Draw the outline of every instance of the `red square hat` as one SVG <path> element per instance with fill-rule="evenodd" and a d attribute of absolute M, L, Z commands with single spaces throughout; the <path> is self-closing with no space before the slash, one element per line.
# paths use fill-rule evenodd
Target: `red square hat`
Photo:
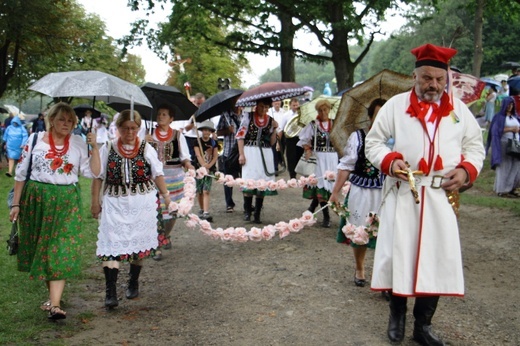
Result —
<path fill-rule="evenodd" d="M 449 61 L 457 52 L 457 50 L 451 48 L 445 47 L 436 46 L 430 43 L 417 47 L 411 50 L 411 53 L 416 56 L 416 62 L 415 67 L 426 66 L 431 66 L 447 70 Z"/>

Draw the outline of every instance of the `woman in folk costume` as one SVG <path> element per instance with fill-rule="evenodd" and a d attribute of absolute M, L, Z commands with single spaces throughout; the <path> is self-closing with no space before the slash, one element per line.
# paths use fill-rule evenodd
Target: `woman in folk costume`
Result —
<path fill-rule="evenodd" d="M 415 297 L 414 315 L 415 319 L 413 338 L 423 345 L 444 345 L 443 341 L 432 332 L 431 322 L 440 296 L 464 296 L 463 269 L 455 205 L 459 188 L 474 181 L 482 167 L 484 158 L 481 130 L 472 113 L 459 99 L 451 99 L 445 91 L 447 80 L 448 62 L 457 52 L 453 49 L 426 44 L 411 51 L 417 58 L 413 73 L 414 86 L 411 91 L 392 97 L 381 109 L 376 120 L 366 138 L 366 157 L 387 176 L 383 188 L 383 198 L 371 289 L 380 291 L 391 290 L 388 336 L 391 341 L 400 341 L 404 339 L 407 297 Z M 423 176 L 415 175 L 415 182 L 410 177 L 410 171 L 423 171 Z M 387 143 L 392 138 L 396 141 L 392 150 L 388 148 Z"/>
<path fill-rule="evenodd" d="M 183 134 L 178 130 L 171 129 L 170 125 L 174 120 L 174 110 L 165 104 L 158 107 L 157 116 L 157 126 L 151 135 L 147 135 L 146 139 L 157 151 L 159 160 L 163 163 L 164 179 L 172 202 L 178 202 L 183 196 L 184 180 L 184 170 L 193 169 L 191 162 L 191 158 L 186 140 Z M 164 225 L 164 233 L 160 231 L 159 238 L 159 245 L 164 249 L 171 249 L 171 241 L 170 234 L 174 227 L 177 216 L 169 213 L 168 208 L 163 197 L 161 197 L 161 202 L 162 214 Z M 151 257 L 155 260 L 162 260 L 162 250 L 157 250 L 155 256 Z"/>
<path fill-rule="evenodd" d="M 317 160 L 317 166 L 315 174 L 318 178 L 318 184 L 314 187 L 304 187 L 303 194 L 304 198 L 311 199 L 311 203 L 308 210 L 314 212 L 318 205 L 324 207 L 323 212 L 324 217 L 322 222 L 322 226 L 329 229 L 331 225 L 329 211 L 326 206 L 334 184 L 323 177 L 326 171 L 335 171 L 338 163 L 338 156 L 330 140 L 330 133 L 332 129 L 333 123 L 329 116 L 330 111 L 332 107 L 328 100 L 321 100 L 316 103 L 315 108 L 318 113 L 317 118 L 302 129 L 299 135 L 299 140 L 297 145 L 303 148 L 305 152 L 305 158 L 309 159 L 313 153 Z"/>
<path fill-rule="evenodd" d="M 158 204 L 157 190 L 164 199 L 166 205 L 170 205 L 171 199 L 164 180 L 163 166 L 154 149 L 146 142 L 138 138 L 141 121 L 140 113 L 126 110 L 120 114 L 116 123 L 120 136 L 100 149 L 101 171 L 99 178 L 94 180 L 92 188 L 92 216 L 100 219 L 96 254 L 102 263 L 106 281 L 106 293 L 105 306 L 110 309 L 118 305 L 116 286 L 120 263 L 126 261 L 130 263 L 130 271 L 126 297 L 131 300 L 139 295 L 138 280 L 142 266 L 143 259 L 154 255 L 158 246 L 157 231 L 159 224 L 158 217 L 162 211 Z M 106 180 L 102 194 L 102 209 L 99 197 L 102 179 Z"/>
<path fill-rule="evenodd" d="M 345 203 L 350 213 L 348 218 L 348 222 L 355 227 L 362 227 L 366 225 L 365 219 L 370 212 L 378 212 L 381 204 L 381 191 L 385 176 L 366 159 L 365 152 L 365 139 L 368 129 L 358 129 L 351 134 L 343 151 L 345 155 L 341 158 L 337 168 L 338 173 L 334 185 L 330 199 L 329 201 L 338 205 L 343 202 L 340 197 L 342 188 L 347 180 L 351 181 L 351 186 L 348 195 L 345 199 Z M 365 274 L 365 257 L 367 248 L 375 249 L 376 245 L 376 238 L 371 238 L 366 245 L 355 244 L 353 240 L 346 237 L 342 230 L 347 223 L 346 219 L 342 217 L 340 221 L 337 238 L 337 242 L 352 245 L 356 268 L 354 275 L 354 284 L 359 287 L 364 287 L 366 283 Z M 380 109 L 386 101 L 380 97 L 372 101 L 367 111 L 371 125 L 376 117 Z"/>
<path fill-rule="evenodd" d="M 516 185 L 520 180 L 520 159 L 507 155 L 506 150 L 509 139 L 515 139 L 519 140 L 520 124 L 520 118 L 517 114 L 514 100 L 510 97 L 503 98 L 501 109 L 493 118 L 487 139 L 486 148 L 486 153 L 491 146 L 491 168 L 496 171 L 494 186 L 494 191 L 501 197 L 520 197 L 515 191 Z"/>
<path fill-rule="evenodd" d="M 236 136 L 239 150 L 239 162 L 242 167 L 242 178 L 245 180 L 274 180 L 274 174 L 275 170 L 273 153 L 271 148 L 276 142 L 276 136 L 277 122 L 267 114 L 272 102 L 271 98 L 266 98 L 258 100 L 253 114 L 249 116 L 243 116 L 241 124 Z M 253 210 L 252 204 L 253 196 L 256 196 L 254 212 L 254 222 L 260 224 L 261 222 L 260 215 L 263 204 L 264 197 L 270 195 L 277 195 L 277 191 L 244 188 L 242 191 L 244 195 L 244 221 L 250 221 Z M 269 176 L 267 173 L 273 173 Z"/>
<path fill-rule="evenodd" d="M 47 131 L 32 134 L 24 150 L 16 171 L 13 203 L 10 213 L 10 222 L 19 219 L 19 233 L 18 270 L 29 273 L 31 278 L 45 280 L 49 294 L 49 300 L 41 305 L 41 309 L 49 313 L 48 318 L 54 320 L 66 318 L 66 312 L 59 306 L 68 279 L 81 274 L 81 250 L 83 243 L 81 190 L 79 183 L 79 175 L 92 178 L 100 173 L 100 157 L 95 141 L 96 137 L 94 133 L 88 133 L 87 142 L 93 146 L 90 157 L 86 145 L 81 136 L 71 135 L 72 130 L 76 126 L 77 118 L 73 108 L 68 104 L 61 102 L 54 105 L 47 114 Z"/>

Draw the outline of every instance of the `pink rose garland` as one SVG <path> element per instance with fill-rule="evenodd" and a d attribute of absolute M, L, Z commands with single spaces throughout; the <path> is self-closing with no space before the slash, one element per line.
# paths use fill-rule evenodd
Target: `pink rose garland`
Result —
<path fill-rule="evenodd" d="M 195 177 L 199 179 L 209 175 L 207 170 L 203 167 L 195 171 L 191 170 L 186 172 L 184 180 L 184 197 L 178 202 L 172 202 L 168 207 L 170 213 L 176 213 L 181 217 L 186 219 L 185 224 L 190 228 L 198 228 L 205 234 L 215 239 L 238 242 L 270 240 L 278 233 L 279 238 L 283 238 L 292 233 L 300 232 L 304 227 L 313 226 L 316 222 L 315 214 L 308 211 L 303 212 L 301 217 L 292 219 L 288 222 L 281 221 L 274 225 L 267 225 L 261 228 L 253 227 L 248 231 L 243 227 L 230 227 L 226 229 L 219 228 L 213 229 L 211 223 L 205 220 L 201 220 L 197 215 L 190 213 L 195 200 Z M 286 182 L 283 178 L 277 181 L 251 180 L 246 180 L 239 178 L 235 179 L 231 176 L 218 172 L 214 177 L 218 183 L 228 186 L 271 191 L 302 187 L 306 185 L 316 185 L 318 180 L 315 175 L 300 178 L 299 180 L 291 179 Z M 331 180 L 335 179 L 335 173 L 328 171 L 324 179 Z"/>

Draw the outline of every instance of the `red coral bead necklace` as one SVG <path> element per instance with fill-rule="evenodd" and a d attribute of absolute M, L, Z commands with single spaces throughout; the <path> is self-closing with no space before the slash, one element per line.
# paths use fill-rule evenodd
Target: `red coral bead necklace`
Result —
<path fill-rule="evenodd" d="M 173 133 L 173 129 L 170 127 L 169 126 L 166 135 L 161 135 L 159 126 L 155 130 L 155 135 L 158 140 L 162 142 L 165 142 L 170 139 Z"/>
<path fill-rule="evenodd" d="M 132 158 L 136 157 L 139 150 L 139 140 L 137 137 L 135 140 L 133 148 L 129 150 L 130 149 L 125 149 L 122 141 L 119 137 L 117 144 L 117 145 L 120 155 L 128 159 L 132 159 Z"/>
<path fill-rule="evenodd" d="M 63 147 L 62 149 L 58 149 L 55 144 L 52 133 L 52 131 L 49 131 L 49 135 L 48 136 L 49 140 L 50 152 L 55 155 L 59 157 L 61 157 L 66 154 L 69 148 L 69 144 L 70 134 L 65 137 Z"/>

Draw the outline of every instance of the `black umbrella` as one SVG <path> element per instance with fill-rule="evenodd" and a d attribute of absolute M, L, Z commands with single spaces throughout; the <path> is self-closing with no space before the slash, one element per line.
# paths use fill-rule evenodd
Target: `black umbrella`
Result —
<path fill-rule="evenodd" d="M 218 93 L 212 96 L 203 103 L 201 105 L 195 114 L 196 120 L 197 122 L 201 122 L 209 119 L 213 117 L 221 114 L 226 111 L 232 110 L 234 109 L 237 98 L 245 91 L 237 89 L 229 89 Z"/>
<path fill-rule="evenodd" d="M 515 68 L 519 68 L 520 67 L 520 63 L 516 62 L 506 62 L 501 65 L 500 64 L 500 68 L 511 69 Z"/>
<path fill-rule="evenodd" d="M 165 105 L 174 111 L 174 116 L 175 120 L 188 120 L 198 109 L 187 97 L 176 88 L 171 86 L 160 85 L 152 83 L 146 83 L 140 87 L 154 108 L 152 109 L 138 105 L 134 105 L 134 109 L 138 111 L 146 120 L 155 121 L 157 112 L 159 106 Z M 130 108 L 129 103 L 109 103 L 108 105 L 119 112 Z"/>
<path fill-rule="evenodd" d="M 88 110 L 92 112 L 91 117 L 92 118 L 98 118 L 101 116 L 101 112 L 90 105 L 86 104 L 83 104 L 73 107 L 74 110 L 79 119 L 81 119 L 85 116 L 85 112 Z"/>
<path fill-rule="evenodd" d="M 10 112 L 6 109 L 2 107 L 0 107 L 0 113 L 8 113 Z"/>

